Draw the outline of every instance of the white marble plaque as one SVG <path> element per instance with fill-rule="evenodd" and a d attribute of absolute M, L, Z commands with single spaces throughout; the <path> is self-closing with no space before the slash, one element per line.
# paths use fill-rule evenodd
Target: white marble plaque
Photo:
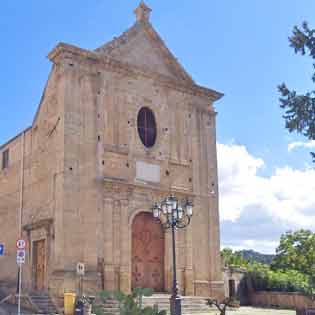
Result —
<path fill-rule="evenodd" d="M 141 161 L 137 161 L 136 164 L 136 180 L 138 180 L 148 182 L 159 183 L 160 181 L 160 166 L 155 164 L 152 164 Z"/>

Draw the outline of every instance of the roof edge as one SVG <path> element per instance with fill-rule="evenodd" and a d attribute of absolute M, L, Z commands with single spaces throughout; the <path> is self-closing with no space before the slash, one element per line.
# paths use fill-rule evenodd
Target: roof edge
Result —
<path fill-rule="evenodd" d="M 0 151 L 2 150 L 8 145 L 15 140 L 19 138 L 22 134 L 27 132 L 28 131 L 32 129 L 32 126 L 30 126 L 20 132 L 16 135 L 9 139 L 9 140 L 2 144 L 0 144 Z"/>
<path fill-rule="evenodd" d="M 38 105 L 33 119 L 32 126 L 34 125 L 38 117 L 41 107 L 41 106 L 46 94 L 48 84 L 50 79 L 52 75 L 54 70 L 55 64 L 53 64 L 53 66 L 49 73 L 48 78 L 47 80 L 43 91 Z"/>
<path fill-rule="evenodd" d="M 78 57 L 85 58 L 92 60 L 103 65 L 109 69 L 114 72 L 119 72 L 123 71 L 140 74 L 147 77 L 149 76 L 158 79 L 160 83 L 169 86 L 183 90 L 187 89 L 193 94 L 209 97 L 210 101 L 214 102 L 222 98 L 224 94 L 209 88 L 201 86 L 192 81 L 186 82 L 176 80 L 170 77 L 144 68 L 119 61 L 111 57 L 104 55 L 102 55 L 96 52 L 78 47 L 73 45 L 60 42 L 48 55 L 48 57 L 52 62 L 57 63 L 64 57 L 70 57 L 70 55 Z"/>

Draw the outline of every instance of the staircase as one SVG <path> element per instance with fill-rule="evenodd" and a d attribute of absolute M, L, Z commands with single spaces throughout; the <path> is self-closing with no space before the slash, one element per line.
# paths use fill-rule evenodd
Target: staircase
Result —
<path fill-rule="evenodd" d="M 182 296 L 181 304 L 182 314 L 216 314 L 216 310 L 210 307 L 206 304 L 206 300 L 202 297 L 188 296 Z M 155 294 L 151 296 L 143 298 L 143 306 L 152 306 L 156 304 L 158 305 L 159 310 L 167 310 L 168 314 L 170 314 L 170 295 L 164 294 Z"/>
<path fill-rule="evenodd" d="M 119 305 L 117 301 L 114 299 L 110 298 L 106 300 L 106 304 L 102 307 L 104 315 L 118 315 L 119 313 Z"/>
<path fill-rule="evenodd" d="M 201 315 L 210 314 L 217 314 L 217 309 L 207 306 L 205 298 L 200 297 L 196 297 L 182 296 L 181 307 L 182 305 L 182 314 L 192 315 L 203 314 Z M 166 310 L 169 315 L 170 313 L 170 295 L 166 294 L 155 294 L 151 296 L 143 298 L 143 307 L 150 306 L 157 304 L 159 310 Z M 103 306 L 104 315 L 115 315 L 119 314 L 119 306 L 117 301 L 111 299 Z"/>
<path fill-rule="evenodd" d="M 51 299 L 48 294 L 49 293 L 41 293 L 37 292 L 36 293 L 32 293 L 29 297 L 32 304 L 36 308 L 38 313 L 41 314 L 57 314 L 59 313 L 56 307 Z"/>

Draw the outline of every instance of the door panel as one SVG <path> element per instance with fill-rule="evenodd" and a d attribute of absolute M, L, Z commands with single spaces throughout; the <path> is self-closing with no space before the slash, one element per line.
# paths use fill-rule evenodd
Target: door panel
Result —
<path fill-rule="evenodd" d="M 34 259 L 34 263 L 35 283 L 35 289 L 41 291 L 39 290 L 44 290 L 45 286 L 45 279 L 46 267 L 45 269 L 46 264 L 45 249 L 45 240 L 40 240 L 35 242 L 34 243 L 33 247 Z"/>
<path fill-rule="evenodd" d="M 132 230 L 132 288 L 140 287 L 143 288 L 151 288 L 161 293 L 164 289 L 164 234 L 163 229 L 159 221 L 153 218 L 152 214 L 143 212 L 137 215 L 133 221 Z"/>

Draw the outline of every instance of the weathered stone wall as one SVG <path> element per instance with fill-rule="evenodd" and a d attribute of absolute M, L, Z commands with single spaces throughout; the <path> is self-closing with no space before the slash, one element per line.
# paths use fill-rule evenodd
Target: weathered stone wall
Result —
<path fill-rule="evenodd" d="M 218 94 L 194 84 L 170 56 L 149 24 L 136 24 L 136 34 L 124 49 L 120 49 L 114 57 L 118 60 L 108 58 L 102 49 L 97 53 L 62 44 L 58 45 L 49 56 L 54 66 L 42 99 L 41 105 L 31 129 L 27 132 L 25 143 L 23 205 L 23 232 L 30 244 L 24 276 L 28 287 L 34 287 L 32 241 L 46 239 L 46 287 L 53 295 L 60 296 L 66 290 L 78 290 L 76 264 L 83 261 L 87 267 L 84 279 L 84 290 L 119 289 L 129 293 L 131 289 L 131 227 L 134 216 L 141 211 L 150 211 L 152 204 L 172 192 L 180 198 L 193 199 L 195 212 L 191 224 L 188 228 L 177 233 L 178 278 L 182 292 L 189 295 L 224 297 L 220 258 L 215 119 L 215 112 L 212 103 Z M 139 109 L 144 106 L 149 107 L 154 113 L 157 124 L 157 142 L 152 148 L 146 149 L 140 141 L 137 130 L 137 117 Z M 9 170 L 13 174 L 0 174 L 12 184 L 5 193 L 16 192 L 13 212 L 8 214 L 8 201 L 3 202 L 0 218 L 0 228 L 7 231 L 6 222 L 10 221 L 16 229 L 17 223 L 20 172 Z M 166 290 L 171 290 L 171 238 L 167 231 L 165 241 L 165 278 Z M 10 239 L 10 255 L 4 258 L 8 267 L 8 274 L 12 275 L 14 269 L 16 232 L 12 228 Z M 7 145 L 20 152 L 21 141 L 20 137 Z M 21 157 L 20 153 L 16 153 L 17 166 Z M 158 176 L 149 172 L 153 168 L 158 171 Z M 4 277 L 0 270 L 0 280 Z"/>
<path fill-rule="evenodd" d="M 21 165 L 20 161 L 21 145 L 21 140 L 19 136 L 11 142 L 11 143 L 0 150 L 1 158 L 1 165 L 2 163 L 2 152 L 8 148 L 10 149 L 9 156 L 9 168 L 0 171 L 0 242 L 4 244 L 5 248 L 5 256 L 0 257 L 0 272 L 1 276 L 0 283 L 0 289 L 5 290 L 9 289 L 14 291 L 16 288 L 16 281 L 17 269 L 15 259 L 16 244 L 15 245 L 18 234 L 18 218 L 20 182 L 20 173 Z"/>
<path fill-rule="evenodd" d="M 259 292 L 253 292 L 250 297 L 252 305 L 262 307 L 271 307 L 290 308 L 294 309 L 315 308 L 315 303 L 311 298 L 300 293 L 273 292 L 268 292 L 263 291 Z"/>
<path fill-rule="evenodd" d="M 22 197 L 22 237 L 27 240 L 27 250 L 26 263 L 23 267 L 23 288 L 30 288 L 32 284 L 32 245 L 34 240 L 52 238 L 52 223 L 54 219 L 54 212 L 59 203 L 62 192 L 59 182 L 63 175 L 63 141 L 62 112 L 58 98 L 58 90 L 61 83 L 59 70 L 55 66 L 52 71 L 42 98 L 41 106 L 34 121 L 33 126 L 5 145 L 1 147 L 0 153 L 9 148 L 9 169 L 0 170 L 0 226 L 1 236 L 0 241 L 5 244 L 5 256 L 0 258 L 0 288 L 2 283 L 6 286 L 11 283 L 12 290 L 16 290 L 17 276 L 16 253 L 16 241 L 20 236 L 20 203 Z M 47 275 L 50 271 L 50 265 L 53 261 L 53 242 L 50 242 L 47 253 Z M 23 192 L 21 195 L 22 167 L 22 156 L 24 157 L 23 166 Z M 52 222 L 49 226 L 42 227 L 41 223 Z"/>
<path fill-rule="evenodd" d="M 217 205 L 217 186 L 215 132 L 215 115 L 208 109 L 210 100 L 162 86 L 156 80 L 141 76 L 122 75 L 118 72 L 102 69 L 102 65 L 75 57 L 70 60 L 68 55 L 66 60 L 60 59 L 56 61 L 64 70 L 65 82 L 65 172 L 62 222 L 55 228 L 65 231 L 59 250 L 64 253 L 60 259 L 59 293 L 65 288 L 76 289 L 75 265 L 79 261 L 85 262 L 88 273 L 85 281 L 91 283 L 104 274 L 105 285 L 108 289 L 119 288 L 129 291 L 131 284 L 131 223 L 130 218 L 138 211 L 149 211 L 154 200 L 159 200 L 171 190 L 183 197 L 193 197 L 195 206 L 195 214 L 190 227 L 185 231 L 180 232 L 178 238 L 179 279 L 187 294 L 212 295 L 222 288 L 219 251 L 219 223 Z M 151 149 L 145 149 L 138 136 L 136 121 L 139 109 L 144 106 L 151 108 L 154 112 L 158 128 L 157 144 Z M 160 182 L 152 183 L 137 179 L 137 165 L 138 161 L 160 166 Z M 171 285 L 171 270 L 170 253 L 166 253 L 166 283 L 169 290 Z M 61 286 L 62 270 L 68 271 L 64 274 L 67 280 Z M 170 249 L 169 237 L 165 248 Z M 124 210 L 120 204 L 124 202 Z M 104 179 L 109 187 L 105 186 Z"/>

